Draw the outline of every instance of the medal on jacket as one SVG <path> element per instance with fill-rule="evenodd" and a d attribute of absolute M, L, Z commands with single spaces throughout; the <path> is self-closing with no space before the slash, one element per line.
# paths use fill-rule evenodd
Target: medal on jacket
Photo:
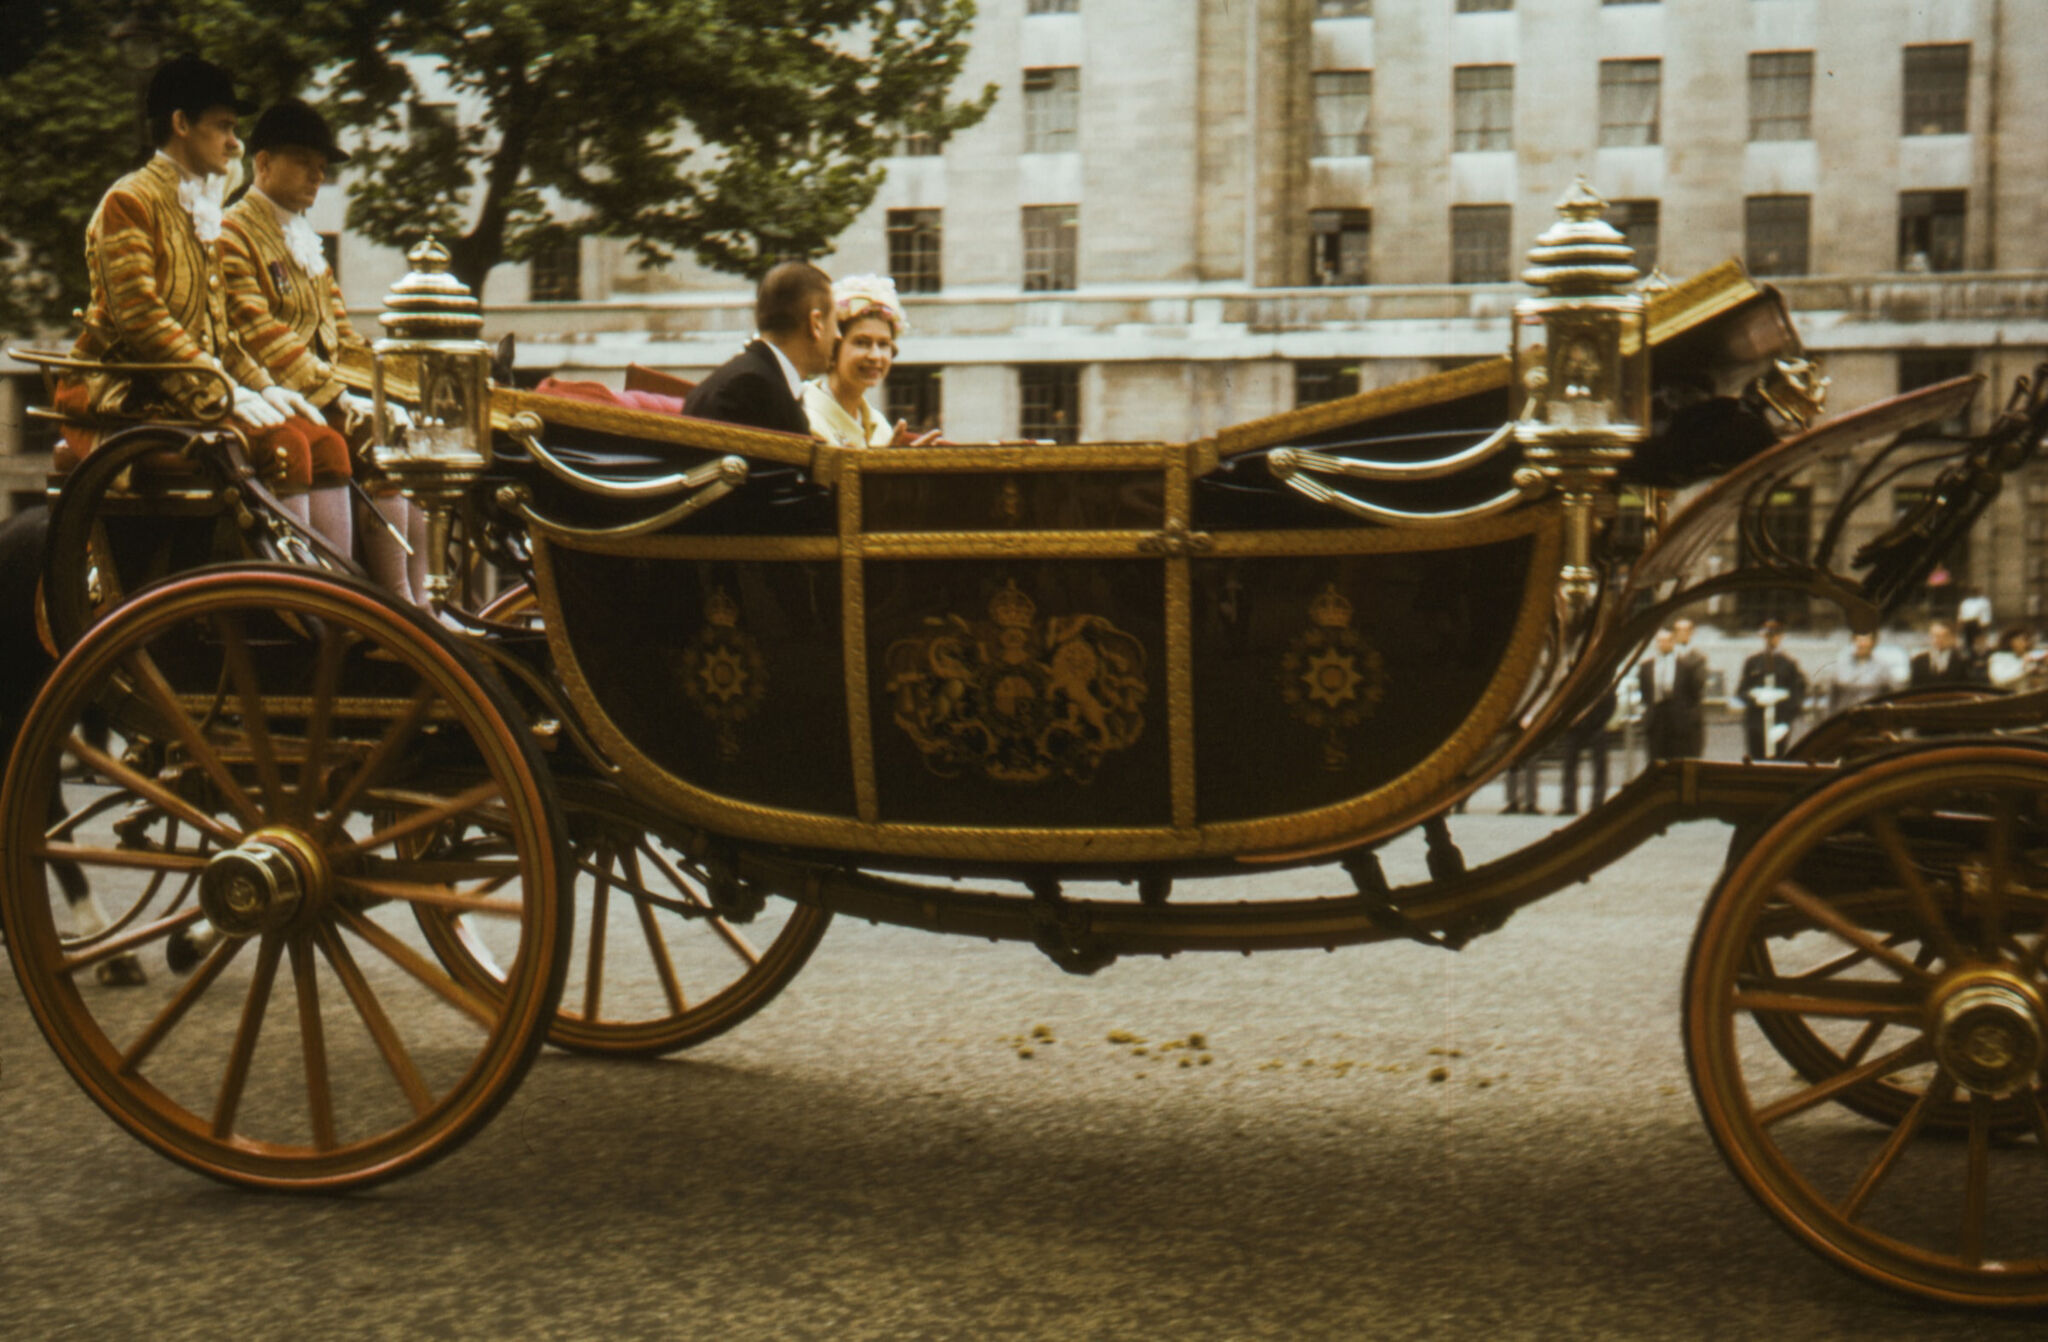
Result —
<path fill-rule="evenodd" d="M 287 269 L 281 260 L 272 260 L 267 263 L 267 268 L 276 291 L 281 295 L 289 292 L 291 284 Z"/>

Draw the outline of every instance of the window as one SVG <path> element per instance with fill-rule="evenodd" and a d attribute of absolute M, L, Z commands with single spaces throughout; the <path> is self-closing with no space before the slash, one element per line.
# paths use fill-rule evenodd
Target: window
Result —
<path fill-rule="evenodd" d="M 1337 360 L 1298 361 L 1295 365 L 1295 403 L 1297 407 L 1313 405 L 1357 394 L 1361 388 L 1360 368 L 1355 361 Z"/>
<path fill-rule="evenodd" d="M 887 212 L 886 221 L 890 273 L 900 291 L 907 293 L 934 293 L 942 288 L 941 250 L 942 246 L 941 210 L 934 208 L 920 209 L 892 209 Z"/>
<path fill-rule="evenodd" d="M 1071 444 L 1079 441 L 1080 417 L 1080 367 L 1069 364 L 1026 365 L 1019 370 L 1021 401 L 1020 436 L 1026 439 Z"/>
<path fill-rule="evenodd" d="M 1024 290 L 1029 291 L 1071 290 L 1076 286 L 1077 207 L 1073 205 L 1027 206 L 1022 211 L 1024 239 Z"/>
<path fill-rule="evenodd" d="M 928 131 L 899 125 L 890 151 L 893 155 L 901 157 L 917 157 L 940 156 L 944 150 L 938 138 Z"/>
<path fill-rule="evenodd" d="M 1661 61 L 1656 59 L 1602 60 L 1599 87 L 1600 127 L 1599 144 L 1603 146 L 1639 146 L 1660 144 L 1659 110 L 1661 83 Z"/>
<path fill-rule="evenodd" d="M 1752 196 L 1745 200 L 1745 262 L 1752 274 L 1760 276 L 1798 275 L 1807 273 L 1810 197 L 1805 195 Z"/>
<path fill-rule="evenodd" d="M 1317 0 L 1316 18 L 1372 17 L 1372 0 Z"/>
<path fill-rule="evenodd" d="M 340 246 L 341 234 L 324 232 L 319 235 L 323 255 L 327 261 L 330 275 L 337 286 L 341 283 L 340 263 L 341 259 Z"/>
<path fill-rule="evenodd" d="M 1619 200 L 1611 203 L 1605 217 L 1605 221 L 1622 232 L 1625 240 L 1634 251 L 1634 264 L 1646 275 L 1658 266 L 1660 202 L 1656 200 Z"/>
<path fill-rule="evenodd" d="M 1509 279 L 1510 257 L 1511 207 L 1504 205 L 1474 205 L 1451 207 L 1452 282 L 1458 284 L 1501 282 Z"/>
<path fill-rule="evenodd" d="M 1457 0 L 1455 12 L 1464 13 L 1506 11 L 1513 10 L 1513 0 Z"/>
<path fill-rule="evenodd" d="M 1512 146 L 1513 67 L 1509 65 L 1459 66 L 1454 71 L 1454 151 L 1509 150 Z"/>
<path fill-rule="evenodd" d="M 1072 151 L 1078 147 L 1079 67 L 1032 68 L 1024 71 L 1024 153 Z"/>
<path fill-rule="evenodd" d="M 414 99 L 407 106 L 407 132 L 410 148 L 418 152 L 444 152 L 451 155 L 460 155 L 455 103 L 449 102 L 429 102 Z"/>
<path fill-rule="evenodd" d="M 1079 0 L 1029 0 L 1026 13 L 1035 14 L 1077 13 L 1079 9 Z"/>
<path fill-rule="evenodd" d="M 1964 269 L 1964 230 L 1966 211 L 1966 193 L 1962 191 L 1913 191 L 1900 194 L 1898 266 L 1903 271 L 1958 271 Z"/>
<path fill-rule="evenodd" d="M 1370 155 L 1372 151 L 1371 130 L 1372 72 L 1364 70 L 1316 72 L 1313 76 L 1316 128 L 1313 152 L 1316 157 L 1340 157 Z"/>
<path fill-rule="evenodd" d="M 941 426 L 943 408 L 942 370 L 934 366 L 913 366 L 897 365 L 892 370 L 885 384 L 887 416 L 890 423 L 906 422 L 913 434 L 921 434 Z"/>
<path fill-rule="evenodd" d="M 1811 544 L 1811 490 L 1805 486 L 1780 486 L 1769 490 L 1761 501 L 1757 520 L 1765 536 L 1784 554 L 1804 558 Z M 1737 617 L 1742 629 L 1755 630 L 1765 619 L 1776 619 L 1792 627 L 1802 627 L 1808 622 L 1809 598 L 1799 591 L 1776 588 L 1738 590 L 1736 594 Z M 1753 544 L 1747 527 L 1738 529 L 1738 562 L 1745 566 L 1763 561 L 1764 557 Z"/>
<path fill-rule="evenodd" d="M 1963 133 L 1967 128 L 1966 106 L 1970 46 L 1966 44 L 1907 46 L 1904 50 L 1903 136 Z"/>
<path fill-rule="evenodd" d="M 1902 394 L 1935 384 L 1970 375 L 1973 371 L 1973 356 L 1969 350 L 1932 349 L 1900 352 L 1897 363 L 1897 392 Z M 1936 432 L 1959 435 L 1969 432 L 1969 416 L 1966 408 L 1933 426 Z M 2036 512 L 2030 508 L 2030 516 Z"/>
<path fill-rule="evenodd" d="M 581 299 L 581 261 L 580 240 L 572 238 L 543 248 L 531 257 L 529 265 L 529 302 L 575 302 Z"/>
<path fill-rule="evenodd" d="M 1310 283 L 1314 285 L 1363 285 L 1369 283 L 1371 212 L 1363 209 L 1330 209 L 1310 211 Z"/>
<path fill-rule="evenodd" d="M 1812 87 L 1813 53 L 1809 51 L 1755 52 L 1749 55 L 1749 141 L 1810 140 L 1811 136 L 1810 118 Z"/>

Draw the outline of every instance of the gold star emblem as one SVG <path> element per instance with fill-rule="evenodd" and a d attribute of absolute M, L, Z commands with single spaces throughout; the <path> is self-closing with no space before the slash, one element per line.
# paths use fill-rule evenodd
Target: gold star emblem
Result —
<path fill-rule="evenodd" d="M 709 651 L 702 660 L 698 674 L 706 694 L 724 703 L 731 703 L 745 692 L 746 672 L 739 658 L 732 649 L 720 647 Z"/>
<path fill-rule="evenodd" d="M 1308 660 L 1301 674 L 1306 696 L 1334 710 L 1357 698 L 1357 689 L 1362 679 L 1351 654 L 1336 648 L 1327 648 Z"/>

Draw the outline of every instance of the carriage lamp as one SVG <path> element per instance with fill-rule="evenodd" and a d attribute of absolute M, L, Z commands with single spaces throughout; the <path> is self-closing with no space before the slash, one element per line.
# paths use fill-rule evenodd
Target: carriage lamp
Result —
<path fill-rule="evenodd" d="M 1560 592 L 1570 614 L 1576 616 L 1589 606 L 1599 586 L 1592 564 L 1592 542 L 1597 521 L 1616 510 L 1616 474 L 1647 436 L 1650 423 L 1648 322 L 1645 298 L 1629 289 L 1638 277 L 1632 251 L 1619 231 L 1601 218 L 1608 204 L 1580 177 L 1556 205 L 1558 219 L 1537 239 L 1522 279 L 1539 292 L 1518 302 L 1513 313 L 1513 401 L 1516 437 L 1526 460 L 1554 484 L 1564 507 L 1565 536 Z"/>
<path fill-rule="evenodd" d="M 373 346 L 372 387 L 375 462 L 426 515 L 428 522 L 426 591 L 436 609 L 444 605 L 452 586 L 446 552 L 455 509 L 467 489 L 491 463 L 490 380 L 491 349 L 479 337 L 483 322 L 479 304 L 466 285 L 448 271 L 449 253 L 429 238 L 407 253 L 412 269 L 391 287 L 378 320 L 388 333 Z M 410 418 L 390 412 L 406 378 L 414 391 Z"/>

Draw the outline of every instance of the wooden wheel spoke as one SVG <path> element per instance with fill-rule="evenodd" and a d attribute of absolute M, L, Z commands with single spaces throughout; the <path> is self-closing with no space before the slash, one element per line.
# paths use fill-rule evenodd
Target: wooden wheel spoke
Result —
<path fill-rule="evenodd" d="M 285 813 L 286 803 L 280 767 L 269 729 L 268 713 L 250 654 L 241 620 L 215 613 L 212 622 L 221 642 L 224 661 L 241 707 L 243 729 L 253 755 L 266 806 L 272 815 Z"/>
<path fill-rule="evenodd" d="M 306 1076 L 308 1107 L 315 1150 L 332 1150 L 337 1144 L 333 1099 L 319 1000 L 316 966 L 310 941 L 302 934 L 292 936 L 289 945 L 290 962 L 297 1000 L 303 1064 Z"/>
<path fill-rule="evenodd" d="M 1869 822 L 1869 828 L 1902 882 L 1912 907 L 1928 934 L 1923 940 L 1935 947 L 1944 963 L 1955 965 L 1963 958 L 1950 927 L 1922 874 L 1908 851 L 1893 819 L 1888 815 L 1874 815 Z"/>
<path fill-rule="evenodd" d="M 322 923 L 317 930 L 318 944 L 366 1027 L 386 1064 L 417 1115 L 424 1116 L 433 1106 L 432 1094 L 346 945 L 330 924 Z"/>
<path fill-rule="evenodd" d="M 142 689 L 149 702 L 168 723 L 191 760 L 201 768 L 245 827 L 256 828 L 264 822 L 261 811 L 250 799 L 212 743 L 207 740 L 180 704 L 153 660 L 140 648 L 124 659 L 122 664 Z"/>
<path fill-rule="evenodd" d="M 465 880 L 480 881 L 483 889 L 496 889 L 523 876 L 523 867 L 516 858 L 393 858 L 370 855 L 362 864 L 363 875 L 372 879 L 394 879 L 443 884 Z"/>
<path fill-rule="evenodd" d="M 1845 1065 L 1854 1066 L 1859 1064 L 1890 1023 L 1885 1020 L 1873 1020 L 1861 1030 L 1841 1056 Z"/>
<path fill-rule="evenodd" d="M 56 861 L 67 861 L 81 865 L 170 872 L 197 872 L 204 869 L 209 860 L 205 855 L 140 849 L 110 849 L 72 843 L 46 842 L 32 850 L 32 855 Z"/>
<path fill-rule="evenodd" d="M 460 913 L 483 914 L 505 917 L 519 917 L 525 912 L 524 904 L 519 899 L 491 898 L 485 893 L 500 886 L 503 881 L 491 882 L 469 889 L 455 889 L 445 884 L 396 880 L 385 878 L 366 878 L 337 876 L 334 883 L 340 891 L 374 898 L 389 899 L 444 908 Z"/>
<path fill-rule="evenodd" d="M 1923 1036 L 1917 1036 L 1904 1045 L 1859 1066 L 1845 1070 L 1754 1112 L 1755 1120 L 1760 1127 L 1767 1127 L 1785 1118 L 1804 1111 L 1864 1082 L 1927 1060 L 1932 1056 L 1932 1044 Z"/>
<path fill-rule="evenodd" d="M 412 813 L 379 831 L 347 845 L 347 851 L 363 852 L 373 850 L 420 831 L 440 824 L 501 795 L 502 787 L 494 780 L 488 780 L 454 796 Z"/>
<path fill-rule="evenodd" d="M 199 920 L 203 913 L 197 906 L 167 916 L 121 936 L 97 943 L 87 950 L 63 957 L 55 967 L 60 974 L 71 974 L 164 937 Z"/>
<path fill-rule="evenodd" d="M 321 789 L 321 771 L 326 761 L 333 714 L 333 705 L 346 646 L 334 629 L 322 625 L 312 693 L 312 712 L 308 720 L 304 750 L 295 796 L 297 817 L 302 823 L 310 821 L 315 814 Z"/>
<path fill-rule="evenodd" d="M 330 809 L 315 827 L 314 836 L 318 842 L 330 842 L 363 792 L 381 781 L 384 773 L 399 757 L 423 724 L 438 696 L 431 686 L 422 686 L 350 778 Z"/>
<path fill-rule="evenodd" d="M 2033 1088 L 2024 1092 L 2027 1113 L 2032 1125 L 2037 1145 L 2045 1159 L 2048 1158 L 2048 1106 L 2044 1106 L 2041 1089 Z"/>
<path fill-rule="evenodd" d="M 267 935 L 262 941 L 212 1120 L 212 1135 L 224 1141 L 234 1133 L 236 1117 L 243 1095 L 269 1001 L 282 948 L 282 938 Z"/>
<path fill-rule="evenodd" d="M 1746 977 L 1739 982 L 1731 1004 L 1737 1010 L 1855 1018 L 1877 1021 L 1914 1018 L 1921 1012 L 1920 996 L 1907 984 L 1866 981 L 1840 981 L 1808 982 L 1764 976 Z"/>
<path fill-rule="evenodd" d="M 1989 871 L 1977 912 L 1981 943 L 1987 952 L 1995 954 L 2003 937 L 2007 899 L 2012 887 L 2013 845 L 2015 814 L 2012 796 L 2001 790 L 1993 798 L 1989 851 Z"/>
<path fill-rule="evenodd" d="M 1853 1222 L 1919 1132 L 1933 1106 L 1946 1102 L 1956 1085 L 1945 1072 L 1940 1072 L 1926 1090 L 1922 1092 L 1875 1157 L 1855 1187 L 1837 1208 L 1845 1220 Z"/>
<path fill-rule="evenodd" d="M 635 898 L 635 907 L 644 940 L 672 1013 L 679 1015 L 687 1009 L 685 997 L 677 976 L 670 953 L 655 916 L 653 904 L 643 898 Z M 634 887 L 643 885 L 637 852 L 629 848 L 621 856 Z"/>
<path fill-rule="evenodd" d="M 1852 946 L 1864 951 L 1871 957 L 1891 967 L 1909 980 L 1924 981 L 1929 977 L 1927 971 L 1901 955 L 1892 947 L 1846 919 L 1835 909 L 1789 878 L 1778 882 L 1776 894 L 1809 918 Z M 1939 931 L 1942 937 L 1949 935 L 1943 926 Z"/>
<path fill-rule="evenodd" d="M 1973 1093 L 1970 1098 L 1967 1168 L 1959 1255 L 1972 1267 L 1981 1265 L 1984 1258 L 1992 1100 L 1987 1094 Z"/>
<path fill-rule="evenodd" d="M 247 942 L 239 939 L 223 939 L 210 952 L 187 981 L 123 1054 L 118 1071 L 131 1076 L 203 995 Z"/>
<path fill-rule="evenodd" d="M 136 795 L 154 804 L 167 813 L 181 818 L 222 843 L 232 847 L 240 837 L 215 818 L 204 813 L 153 779 L 149 779 L 97 749 L 74 733 L 66 746 L 74 756 Z"/>
<path fill-rule="evenodd" d="M 609 909 L 610 877 L 608 873 L 598 881 L 591 902 L 591 916 L 586 953 L 583 1018 L 593 1022 L 598 1020 L 604 976 L 604 957 Z M 607 848 L 606 862 L 607 872 L 616 858 L 616 854 Z"/>
<path fill-rule="evenodd" d="M 344 908 L 339 911 L 342 921 L 363 940 L 431 991 L 488 1030 L 496 1025 L 497 1015 L 493 1008 L 457 983 L 438 966 L 407 946 L 389 931 L 363 915 Z"/>

